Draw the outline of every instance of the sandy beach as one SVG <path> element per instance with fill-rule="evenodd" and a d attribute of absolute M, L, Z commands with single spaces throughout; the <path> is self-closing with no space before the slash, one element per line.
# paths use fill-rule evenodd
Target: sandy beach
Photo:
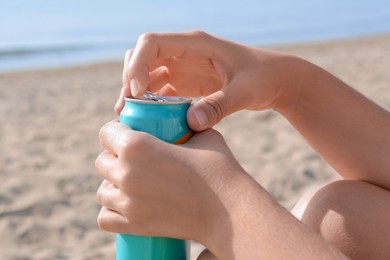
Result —
<path fill-rule="evenodd" d="M 98 143 L 98 131 L 104 123 L 115 118 L 113 108 L 121 86 L 122 62 L 115 61 L 85 66 L 18 72 L 0 73 L 0 259 L 115 259 L 115 235 L 100 231 L 95 222 L 100 208 L 96 200 L 96 191 L 102 180 L 95 173 L 94 164 L 95 158 L 102 150 Z M 215 128 L 222 133 L 233 152 L 248 173 L 267 189 L 284 207 L 291 209 L 298 199 L 309 189 L 338 178 L 337 174 L 316 154 L 282 116 L 272 111 L 256 112 L 242 111 L 227 118 Z M 385 108 L 390 110 L 390 35 L 375 36 L 332 41 L 268 47 L 279 51 L 298 55 L 328 70 Z M 201 246 L 194 244 L 192 258 L 196 258 Z"/>

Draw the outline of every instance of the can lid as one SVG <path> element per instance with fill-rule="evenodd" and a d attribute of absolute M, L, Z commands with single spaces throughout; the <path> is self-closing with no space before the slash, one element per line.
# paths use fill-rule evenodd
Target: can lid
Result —
<path fill-rule="evenodd" d="M 138 103 L 157 104 L 188 104 L 192 102 L 192 99 L 183 97 L 173 96 L 159 96 L 149 91 L 145 91 L 144 96 L 143 98 L 126 97 L 125 100 Z"/>

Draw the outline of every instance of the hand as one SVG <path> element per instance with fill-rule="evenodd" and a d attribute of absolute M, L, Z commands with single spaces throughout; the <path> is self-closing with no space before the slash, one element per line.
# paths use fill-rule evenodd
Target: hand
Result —
<path fill-rule="evenodd" d="M 203 32 L 191 32 L 187 33 L 153 34 L 145 34 L 140 37 L 135 48 L 127 52 L 124 63 L 123 78 L 123 87 L 115 109 L 116 113 L 119 114 L 124 104 L 124 97 L 132 95 L 138 97 L 147 89 L 161 95 L 175 95 L 193 97 L 206 96 L 191 107 L 188 112 L 187 117 L 190 127 L 196 131 L 200 131 L 211 127 L 217 123 L 226 116 L 241 109 L 261 110 L 273 107 L 284 94 L 286 86 L 291 85 L 294 67 L 291 63 L 290 56 L 275 53 L 256 48 L 241 45 L 214 37 Z"/>
<path fill-rule="evenodd" d="M 152 236 L 163 236 L 186 239 L 194 239 L 207 245 L 209 239 L 213 239 L 212 233 L 221 234 L 221 226 L 230 223 L 227 209 L 234 201 L 234 193 L 240 190 L 240 180 L 247 177 L 240 165 L 236 161 L 219 133 L 214 130 L 210 130 L 196 134 L 185 145 L 174 145 L 166 143 L 148 134 L 132 130 L 127 126 L 116 121 L 112 121 L 103 126 L 100 132 L 100 143 L 106 150 L 96 158 L 96 171 L 105 179 L 97 192 L 97 198 L 102 207 L 101 211 L 98 217 L 98 223 L 101 229 L 113 232 Z M 219 232 L 213 232 L 217 227 Z"/>

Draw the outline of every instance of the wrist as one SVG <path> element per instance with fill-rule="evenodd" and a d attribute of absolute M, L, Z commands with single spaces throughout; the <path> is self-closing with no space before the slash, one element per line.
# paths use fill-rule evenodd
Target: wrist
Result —
<path fill-rule="evenodd" d="M 285 58 L 283 76 L 281 79 L 279 90 L 275 98 L 271 108 L 276 111 L 284 115 L 287 115 L 295 112 L 295 111 L 304 98 L 303 97 L 305 90 L 312 85 L 311 80 L 316 72 L 317 68 L 316 66 L 305 60 L 296 56 L 288 55 Z"/>
<path fill-rule="evenodd" d="M 237 244 L 245 234 L 238 234 L 242 232 L 241 224 L 248 225 L 244 223 L 247 217 L 251 218 L 251 209 L 254 203 L 253 199 L 258 199 L 259 192 L 265 194 L 267 193 L 244 171 L 234 175 L 234 178 L 223 185 L 223 193 L 220 197 L 223 207 L 216 211 L 218 205 L 214 205 L 213 209 L 215 210 L 214 214 L 209 215 L 205 236 L 204 245 L 220 259 L 234 259 L 237 253 L 237 247 L 242 246 Z"/>

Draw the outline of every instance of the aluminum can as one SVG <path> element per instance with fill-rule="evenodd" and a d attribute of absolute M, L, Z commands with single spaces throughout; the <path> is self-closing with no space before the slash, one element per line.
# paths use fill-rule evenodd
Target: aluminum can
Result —
<path fill-rule="evenodd" d="M 124 107 L 120 115 L 120 121 L 130 127 L 134 130 L 146 132 L 164 141 L 175 144 L 179 144 L 184 143 L 192 136 L 192 132 L 187 123 L 186 118 L 186 113 L 191 103 L 191 99 L 177 97 L 157 96 L 147 91 L 144 99 L 126 98 Z M 116 245 L 116 260 L 138 259 L 147 260 L 182 260 L 189 259 L 189 252 L 188 243 L 184 240 L 161 237 L 150 237 L 127 234 L 117 234 Z"/>

